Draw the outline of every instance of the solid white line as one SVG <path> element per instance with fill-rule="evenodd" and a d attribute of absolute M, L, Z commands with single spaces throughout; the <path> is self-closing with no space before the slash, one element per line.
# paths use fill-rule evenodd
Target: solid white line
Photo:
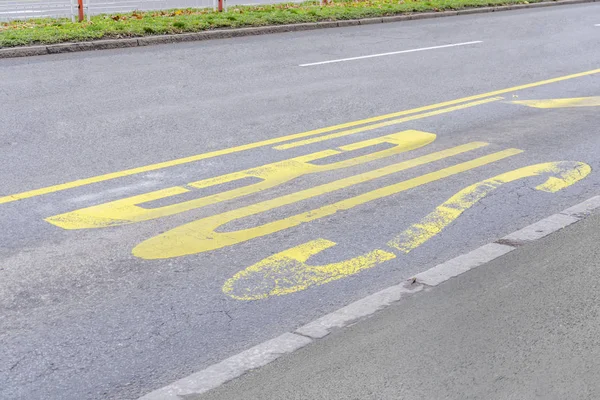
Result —
<path fill-rule="evenodd" d="M 437 49 L 453 47 L 482 43 L 482 41 L 472 41 L 470 42 L 459 43 L 444 45 L 414 49 L 406 50 L 384 53 L 362 56 L 340 59 L 324 61 L 312 63 L 302 64 L 298 66 L 302 67 L 320 65 L 334 63 L 364 59 L 378 57 L 400 54 L 416 52 Z"/>

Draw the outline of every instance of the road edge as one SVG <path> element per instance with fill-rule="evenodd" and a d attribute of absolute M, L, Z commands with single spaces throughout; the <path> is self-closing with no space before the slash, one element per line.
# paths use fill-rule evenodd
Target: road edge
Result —
<path fill-rule="evenodd" d="M 432 288 L 466 272 L 500 257 L 521 246 L 547 236 L 581 220 L 600 207 L 600 196 L 596 196 L 536 222 L 521 229 L 467 253 L 456 257 L 420 273 L 403 283 L 391 286 L 314 320 L 291 332 L 287 332 L 276 338 L 269 340 L 173 383 L 142 396 L 137 400 L 180 400 L 198 396 L 209 391 L 254 369 L 260 368 L 282 356 L 293 352 L 313 342 L 326 336 L 335 330 L 349 326 L 364 318 L 368 317 L 410 295 L 421 291 L 426 288 Z"/>
<path fill-rule="evenodd" d="M 469 8 L 464 10 L 407 14 L 386 17 L 368 18 L 354 20 L 326 21 L 311 23 L 305 23 L 231 29 L 224 29 L 191 33 L 151 36 L 136 38 L 113 39 L 35 46 L 8 48 L 0 49 L 0 58 L 12 58 L 87 51 L 137 47 L 152 45 L 220 39 L 276 33 L 292 32 L 330 28 L 417 20 L 454 16 L 536 8 L 564 5 L 570 5 L 596 2 L 600 0 L 545 0 L 539 3 L 510 5 L 491 7 Z"/>

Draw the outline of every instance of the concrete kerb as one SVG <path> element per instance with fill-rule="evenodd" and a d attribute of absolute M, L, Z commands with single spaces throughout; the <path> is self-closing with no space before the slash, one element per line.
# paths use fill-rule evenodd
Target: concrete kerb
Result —
<path fill-rule="evenodd" d="M 345 20 L 343 21 L 338 21 L 337 23 L 337 27 L 341 27 L 354 26 L 360 25 L 360 21 L 358 20 Z"/>
<path fill-rule="evenodd" d="M 153 392 L 143 397 L 144 400 L 158 400 L 175 399 L 180 400 L 184 397 L 188 398 L 208 391 L 226 382 L 242 375 L 249 370 L 261 367 L 288 353 L 295 351 L 311 343 L 312 339 L 300 335 L 289 333 L 285 333 L 278 337 L 260 344 L 197 373 L 191 375 L 168 386 Z"/>
<path fill-rule="evenodd" d="M 275 33 L 294 32 L 318 29 L 364 25 L 436 18 L 451 16 L 474 14 L 554 6 L 559 5 L 569 5 L 596 2 L 600 0 L 559 0 L 557 1 L 546 1 L 539 3 L 476 8 L 462 10 L 399 15 L 387 17 L 368 18 L 356 20 L 329 21 L 260 27 L 255 27 L 232 29 L 227 29 L 170 35 L 151 36 L 136 38 L 113 39 L 83 42 L 24 47 L 8 48 L 0 49 L 0 58 L 11 58 L 95 50 L 99 50 L 145 46 L 159 44 L 219 39 Z"/>
<path fill-rule="evenodd" d="M 473 269 L 500 257 L 516 249 L 516 247 L 536 240 L 555 232 L 584 218 L 595 210 L 600 208 L 600 196 L 596 196 L 541 220 L 491 243 L 482 246 L 472 251 L 454 258 L 416 275 L 407 281 L 384 289 L 321 317 L 279 337 L 269 340 L 171 384 L 145 395 L 137 400 L 179 400 L 194 397 L 213 389 L 252 370 L 263 366 L 286 354 L 291 353 L 329 334 L 334 330 L 344 328 L 376 313 L 401 299 L 428 288 L 432 288 Z"/>
<path fill-rule="evenodd" d="M 383 23 L 383 17 L 378 17 L 380 18 L 367 18 L 358 20 L 359 24 L 362 25 L 367 25 L 374 24 Z"/>

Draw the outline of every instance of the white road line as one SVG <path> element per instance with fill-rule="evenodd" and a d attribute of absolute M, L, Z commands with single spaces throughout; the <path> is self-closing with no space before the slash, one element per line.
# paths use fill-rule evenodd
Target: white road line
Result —
<path fill-rule="evenodd" d="M 600 27 L 600 24 L 595 24 L 596 27 Z"/>
<path fill-rule="evenodd" d="M 332 60 L 317 62 L 313 63 L 301 64 L 299 65 L 300 67 L 313 66 L 334 63 L 357 60 L 371 58 L 393 55 L 400 54 L 416 52 L 438 49 L 461 46 L 470 45 L 475 44 L 482 43 L 482 41 L 472 41 L 470 42 L 458 43 L 452 44 L 429 47 L 399 51 L 384 53 L 362 56 L 347 58 Z"/>

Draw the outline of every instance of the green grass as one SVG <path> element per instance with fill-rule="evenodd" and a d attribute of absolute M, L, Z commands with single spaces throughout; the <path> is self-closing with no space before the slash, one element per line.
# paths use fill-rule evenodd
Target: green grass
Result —
<path fill-rule="evenodd" d="M 293 4 L 289 3 L 259 6 L 234 6 L 229 8 L 228 12 L 219 13 L 204 9 L 184 9 L 104 15 L 92 17 L 90 22 L 73 23 L 68 19 L 36 19 L 0 23 L 0 48 L 76 41 L 147 36 L 151 35 L 184 33 L 216 29 L 300 23 L 307 22 L 342 20 L 386 16 L 418 12 L 454 10 L 466 8 L 535 2 L 543 0 L 357 0 L 338 0 L 322 7 L 314 3 Z"/>

